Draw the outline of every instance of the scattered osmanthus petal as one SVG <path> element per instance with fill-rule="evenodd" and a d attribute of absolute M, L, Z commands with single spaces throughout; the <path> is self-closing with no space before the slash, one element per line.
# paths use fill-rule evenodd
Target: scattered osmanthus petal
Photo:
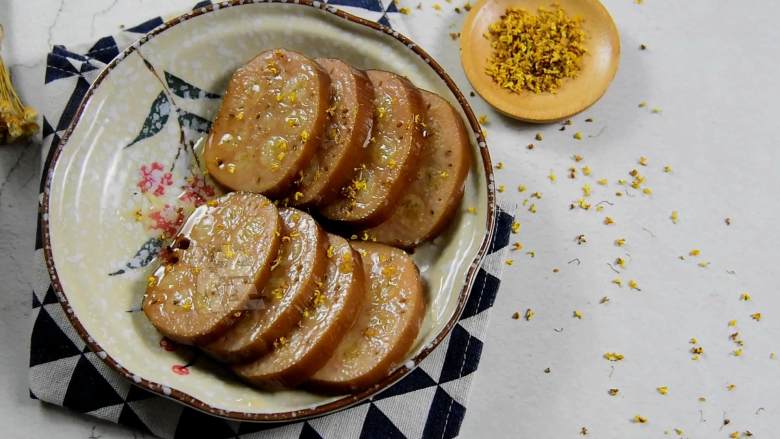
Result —
<path fill-rule="evenodd" d="M 621 257 L 617 257 L 615 260 L 615 264 L 621 267 L 622 268 L 626 268 L 626 260 Z"/>
<path fill-rule="evenodd" d="M 529 250 L 531 251 L 527 251 L 526 254 L 530 256 L 532 258 L 536 257 L 535 256 L 535 251 L 533 250 Z"/>
<path fill-rule="evenodd" d="M 650 195 L 654 194 L 653 193 L 652 189 L 648 187 L 646 187 L 642 189 L 642 193 L 649 196 Z"/>
<path fill-rule="evenodd" d="M 626 243 L 626 239 L 624 238 L 619 238 L 614 241 L 614 245 L 619 247 L 623 247 L 625 244 Z"/>
<path fill-rule="evenodd" d="M 537 192 L 532 193 L 531 196 L 533 198 L 541 199 L 542 198 L 542 194 L 541 193 L 537 191 Z"/>
<path fill-rule="evenodd" d="M 701 261 L 703 262 L 699 262 L 697 265 L 702 268 L 707 268 L 710 264 L 710 262 L 708 261 Z"/>
<path fill-rule="evenodd" d="M 577 310 L 574 310 L 573 313 L 573 318 L 580 319 L 582 319 L 583 315 L 581 311 Z"/>
<path fill-rule="evenodd" d="M 577 201 L 576 205 L 582 209 L 585 210 L 589 210 L 591 206 L 591 204 L 586 201 L 585 198 L 581 198 Z"/>
<path fill-rule="evenodd" d="M 439 11 L 441 11 L 441 5 L 437 3 L 434 3 L 432 6 L 434 10 Z"/>
<path fill-rule="evenodd" d="M 759 312 L 757 312 L 750 315 L 751 318 L 756 321 L 760 321 L 762 317 L 762 314 Z"/>
<path fill-rule="evenodd" d="M 698 341 L 696 337 L 692 337 L 689 339 L 689 343 L 692 344 L 698 344 Z"/>
<path fill-rule="evenodd" d="M 646 101 L 641 101 L 638 105 L 639 108 L 643 108 L 647 106 L 647 105 Z"/>
<path fill-rule="evenodd" d="M 530 212 L 535 214 L 537 211 L 537 209 L 535 203 L 532 203 L 529 207 L 529 209 L 528 209 Z"/>
<path fill-rule="evenodd" d="M 611 282 L 612 283 L 618 286 L 618 287 L 622 287 L 623 286 L 623 282 L 622 279 L 618 278 L 614 278 Z"/>
<path fill-rule="evenodd" d="M 533 319 L 535 315 L 535 313 L 531 308 L 527 308 L 524 314 L 524 317 L 526 321 L 529 321 Z"/>
<path fill-rule="evenodd" d="M 700 251 L 699 249 L 693 249 L 689 251 L 689 256 L 693 256 L 694 257 L 699 256 L 701 252 Z"/>
<path fill-rule="evenodd" d="M 604 186 L 606 186 L 608 183 L 608 179 L 604 178 L 600 178 L 602 179 L 597 180 L 597 184 Z"/>
<path fill-rule="evenodd" d="M 750 301 L 752 298 L 749 293 L 745 292 L 744 292 L 740 294 L 739 299 L 739 300 L 744 301 Z"/>
<path fill-rule="evenodd" d="M 608 389 L 608 394 L 611 396 L 617 396 L 619 392 L 619 389 L 617 388 L 612 388 Z"/>
<path fill-rule="evenodd" d="M 630 288 L 634 290 L 641 291 L 641 289 L 640 289 L 637 281 L 633 279 L 630 279 L 628 283 L 629 288 Z"/>
<path fill-rule="evenodd" d="M 402 7 L 398 9 L 401 14 L 408 15 L 410 14 L 410 9 L 407 7 Z"/>
<path fill-rule="evenodd" d="M 572 156 L 572 159 L 576 162 L 581 162 L 583 159 L 582 155 L 576 154 Z"/>
<path fill-rule="evenodd" d="M 512 246 L 511 250 L 516 251 L 522 250 L 523 246 L 520 242 L 516 242 L 512 244 Z"/>
<path fill-rule="evenodd" d="M 672 171 L 672 167 L 669 165 L 665 165 L 663 168 L 663 172 L 667 173 L 671 173 Z"/>
<path fill-rule="evenodd" d="M 505 259 L 505 264 L 509 266 L 512 266 L 514 261 L 514 260 L 510 258 L 506 260 Z"/>
<path fill-rule="evenodd" d="M 775 359 L 776 357 L 776 353 L 774 352 L 770 352 L 769 358 L 771 359 Z"/>
<path fill-rule="evenodd" d="M 738 357 L 742 356 L 743 352 L 743 348 L 740 347 L 731 352 L 733 356 Z"/>
<path fill-rule="evenodd" d="M 604 296 L 600 299 L 599 303 L 601 304 L 605 304 L 609 302 L 610 300 L 608 296 Z"/>
<path fill-rule="evenodd" d="M 696 399 L 700 402 L 706 402 L 706 398 L 702 396 L 701 396 Z"/>
<path fill-rule="evenodd" d="M 737 323 L 737 321 L 733 319 L 731 320 L 729 320 L 727 324 L 730 327 L 735 327 Z"/>
<path fill-rule="evenodd" d="M 582 133 L 580 132 L 576 132 L 573 136 L 573 138 L 577 140 L 581 140 L 583 137 Z"/>
<path fill-rule="evenodd" d="M 504 184 L 500 184 L 499 186 L 498 184 L 497 190 L 499 193 L 503 193 L 505 190 L 505 186 Z"/>
<path fill-rule="evenodd" d="M 728 226 L 732 225 L 731 224 L 731 218 L 728 218 L 728 217 L 724 219 L 725 224 Z"/>
<path fill-rule="evenodd" d="M 648 161 L 647 157 L 643 156 L 640 156 L 639 160 L 638 158 L 638 163 L 643 166 L 647 166 L 648 165 Z"/>
<path fill-rule="evenodd" d="M 637 414 L 632 418 L 632 422 L 642 424 L 644 424 L 648 422 L 648 419 L 644 416 Z"/>
<path fill-rule="evenodd" d="M 549 173 L 548 175 L 548 179 L 552 182 L 556 182 L 557 178 L 557 177 L 552 169 Z"/>
<path fill-rule="evenodd" d="M 499 161 L 495 166 L 495 168 L 499 170 L 504 168 L 504 163 L 501 161 Z"/>
<path fill-rule="evenodd" d="M 551 371 L 550 367 L 547 367 L 543 370 L 545 374 L 549 374 Z"/>
<path fill-rule="evenodd" d="M 589 197 L 592 193 L 592 189 L 590 185 L 586 183 L 582 187 L 583 196 L 585 197 Z"/>
<path fill-rule="evenodd" d="M 559 268 L 553 268 L 553 273 L 558 273 L 560 271 Z"/>
<path fill-rule="evenodd" d="M 679 435 L 677 436 L 682 436 L 684 433 L 683 429 L 677 428 L 672 429 L 674 430 L 675 434 Z"/>
<path fill-rule="evenodd" d="M 484 114 L 483 114 L 478 117 L 478 119 L 479 123 L 483 125 L 489 124 L 488 116 Z M 435 9 L 435 6 L 434 7 Z"/>
<path fill-rule="evenodd" d="M 521 317 L 520 316 L 519 312 L 514 312 L 511 317 L 512 319 L 517 320 Z"/>
<path fill-rule="evenodd" d="M 537 141 L 541 141 L 543 140 L 543 136 L 541 132 L 537 132 L 535 136 L 535 138 Z"/>
<path fill-rule="evenodd" d="M 584 436 L 587 435 L 588 435 L 588 430 L 584 425 L 580 430 L 580 435 Z"/>
<path fill-rule="evenodd" d="M 517 221 L 513 221 L 513 222 L 511 225 L 511 232 L 514 234 L 516 234 L 520 232 L 521 228 L 521 223 L 520 223 Z"/>
<path fill-rule="evenodd" d="M 677 224 L 679 220 L 679 215 L 678 211 L 674 210 L 671 214 L 670 217 L 671 221 L 675 224 Z"/>
<path fill-rule="evenodd" d="M 477 209 L 474 207 L 469 207 L 466 209 L 468 213 L 472 214 L 476 214 L 477 213 Z"/>
<path fill-rule="evenodd" d="M 604 358 L 609 361 L 615 362 L 620 361 L 624 359 L 624 355 L 621 354 L 616 352 L 607 352 L 603 354 L 603 358 Z"/>
<path fill-rule="evenodd" d="M 663 112 L 662 111 L 659 107 L 654 107 L 653 109 L 652 107 L 651 113 L 655 114 L 659 114 Z"/>
<path fill-rule="evenodd" d="M 660 386 L 656 388 L 656 389 L 659 394 L 664 395 L 668 394 L 668 390 L 669 391 L 667 386 Z"/>
<path fill-rule="evenodd" d="M 590 176 L 592 173 L 592 171 L 590 167 L 586 165 L 581 168 L 582 173 L 586 176 Z"/>
<path fill-rule="evenodd" d="M 727 385 L 726 388 L 728 391 L 732 391 L 735 390 L 736 386 L 735 384 L 731 384 L 731 383 Z"/>
<path fill-rule="evenodd" d="M 520 192 L 521 193 L 526 191 L 526 186 L 522 184 L 520 184 L 517 188 L 518 192 Z"/>
<path fill-rule="evenodd" d="M 690 349 L 690 353 L 694 354 L 694 360 L 698 360 L 699 356 L 703 355 L 704 352 L 703 347 L 699 346 L 695 346 Z"/>
<path fill-rule="evenodd" d="M 604 224 L 606 225 L 610 225 L 615 223 L 613 219 L 611 217 L 607 216 L 606 216 L 603 221 Z"/>

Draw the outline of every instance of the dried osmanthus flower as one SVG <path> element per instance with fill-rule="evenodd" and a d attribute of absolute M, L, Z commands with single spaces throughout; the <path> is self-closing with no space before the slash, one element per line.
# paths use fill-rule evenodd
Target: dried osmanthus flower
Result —
<path fill-rule="evenodd" d="M 514 92 L 529 91 L 537 94 L 548 92 L 555 93 L 561 86 L 564 79 L 576 77 L 581 68 L 583 56 L 588 52 L 585 47 L 586 35 L 582 26 L 583 19 L 577 18 L 570 18 L 560 6 L 554 5 L 550 8 L 539 7 L 535 13 L 516 7 L 511 7 L 501 16 L 500 20 L 490 25 L 486 36 L 490 41 L 492 52 L 487 62 L 486 73 L 500 86 Z"/>
<path fill-rule="evenodd" d="M 36 119 L 37 114 L 35 110 L 26 106 L 22 103 L 12 85 L 9 71 L 8 71 L 0 54 L 0 144 L 7 144 L 22 141 L 27 139 L 37 132 L 39 128 Z M 0 42 L 1 44 L 4 34 L 2 25 L 0 25 Z"/>

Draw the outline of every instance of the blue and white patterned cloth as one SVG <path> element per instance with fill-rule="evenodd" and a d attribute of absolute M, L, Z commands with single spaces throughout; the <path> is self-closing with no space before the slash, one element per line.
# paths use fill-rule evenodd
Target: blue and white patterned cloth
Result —
<path fill-rule="evenodd" d="M 69 323 L 50 285 L 43 258 L 40 222 L 36 240 L 36 277 L 34 281 L 33 308 L 34 328 L 32 334 L 30 364 L 30 397 L 124 425 L 164 438 L 255 438 L 259 437 L 300 438 L 449 438 L 457 437 L 465 412 L 471 379 L 479 363 L 487 321 L 487 311 L 493 304 L 500 282 L 501 256 L 508 243 L 512 216 L 499 209 L 496 233 L 487 257 L 478 274 L 462 317 L 450 336 L 415 370 L 395 385 L 368 401 L 346 410 L 316 419 L 286 424 L 264 424 L 231 422 L 205 414 L 136 387 L 109 368 L 88 348 Z M 101 38 L 88 47 L 55 46 L 48 55 L 44 87 L 48 98 L 43 114 L 44 177 L 51 161 L 50 151 L 58 144 L 89 86 L 103 66 L 139 37 L 163 23 L 162 18 L 157 17 L 115 35 Z M 361 17 L 379 22 L 405 33 L 403 19 L 392 0 L 331 0 L 329 3 Z M 196 8 L 208 5 L 209 1 L 199 3 Z"/>

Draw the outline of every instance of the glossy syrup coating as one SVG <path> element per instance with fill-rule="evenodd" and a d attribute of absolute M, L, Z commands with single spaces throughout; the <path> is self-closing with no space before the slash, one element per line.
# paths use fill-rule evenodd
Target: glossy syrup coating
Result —
<path fill-rule="evenodd" d="M 316 284 L 322 280 L 327 264 L 327 236 L 310 215 L 293 208 L 283 208 L 278 211 L 282 221 L 281 234 L 281 242 L 276 259 L 269 263 L 271 267 L 271 274 L 259 298 L 250 302 L 248 311 L 236 324 L 215 341 L 204 346 L 204 350 L 222 361 L 235 362 L 253 359 L 267 352 L 299 322 L 301 316 L 300 312 L 312 298 L 316 289 Z"/>
<path fill-rule="evenodd" d="M 187 221 L 171 245 L 161 252 L 161 264 L 153 276 L 149 277 L 143 303 L 143 311 L 154 326 L 164 335 L 174 341 L 185 344 L 205 343 L 220 336 L 244 313 L 250 300 L 257 297 L 269 277 L 271 260 L 276 257 L 280 242 L 279 233 L 282 225 L 276 207 L 263 195 L 247 193 L 231 193 L 198 207 Z"/>
<path fill-rule="evenodd" d="M 360 253 L 366 282 L 366 297 L 355 324 L 346 334 L 330 359 L 305 385 L 315 390 L 338 394 L 358 391 L 379 382 L 403 362 L 418 334 L 426 308 L 421 277 L 412 259 L 403 251 L 383 244 L 351 241 L 351 246 Z"/>
<path fill-rule="evenodd" d="M 374 126 L 368 148 L 368 156 L 365 162 L 359 166 L 351 182 L 341 189 L 338 199 L 320 209 L 321 214 L 330 220 L 341 221 L 360 226 L 372 226 L 380 223 L 388 217 L 415 173 L 423 142 L 421 125 L 424 117 L 421 94 L 407 79 L 392 73 L 374 70 L 370 70 L 366 72 L 373 85 L 374 91 Z"/>
<path fill-rule="evenodd" d="M 303 310 L 300 322 L 291 332 L 277 343 L 272 351 L 254 361 L 234 367 L 234 371 L 244 380 L 257 387 L 268 389 L 276 389 L 295 386 L 306 380 L 326 363 L 344 335 L 354 323 L 361 305 L 365 297 L 365 288 L 361 258 L 358 252 L 352 249 L 346 240 L 336 235 L 328 234 L 328 266 L 324 281 L 317 285 L 314 296 Z"/>
<path fill-rule="evenodd" d="M 423 132 L 424 142 L 419 167 L 412 182 L 405 191 L 391 217 L 379 225 L 366 231 L 370 237 L 387 244 L 407 248 L 412 248 L 425 241 L 436 237 L 450 220 L 454 211 L 461 202 L 465 180 L 469 172 L 471 161 L 470 140 L 461 116 L 445 99 L 433 93 L 422 90 L 423 101 L 426 108 Z"/>
<path fill-rule="evenodd" d="M 366 74 L 337 59 L 320 59 L 314 60 L 327 71 L 331 79 L 331 102 L 328 110 L 329 122 L 325 129 L 320 147 L 302 171 L 296 182 L 295 192 L 288 198 L 292 205 L 321 205 L 332 201 L 339 194 L 339 189 L 350 181 L 356 169 L 365 159 L 368 149 L 368 142 L 373 124 L 373 87 Z"/>
<path fill-rule="evenodd" d="M 271 196 L 284 195 L 291 187 L 293 181 L 318 148 L 328 118 L 326 113 L 330 99 L 330 79 L 327 73 L 315 62 L 298 53 L 281 49 L 273 49 L 260 54 L 235 72 L 231 79 L 205 147 L 204 156 L 207 170 L 214 179 L 230 189 L 262 193 Z"/>

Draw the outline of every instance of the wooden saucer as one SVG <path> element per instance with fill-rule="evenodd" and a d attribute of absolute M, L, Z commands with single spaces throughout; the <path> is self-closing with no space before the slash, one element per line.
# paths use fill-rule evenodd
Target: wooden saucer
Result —
<path fill-rule="evenodd" d="M 461 35 L 461 61 L 467 77 L 474 88 L 486 101 L 503 114 L 526 122 L 543 123 L 564 119 L 582 111 L 597 101 L 605 92 L 617 71 L 620 55 L 620 43 L 618 31 L 609 13 L 598 0 L 559 0 L 555 2 L 539 0 L 479 0 L 473 7 L 464 23 Z M 556 93 L 512 92 L 499 86 L 485 72 L 488 59 L 492 51 L 489 40 L 484 36 L 488 30 L 489 25 L 499 20 L 509 7 L 519 7 L 535 13 L 539 6 L 548 7 L 556 3 L 571 17 L 580 17 L 584 19 L 582 25 L 587 35 L 586 45 L 588 52 L 583 59 L 582 68 L 577 77 L 566 79 Z"/>

